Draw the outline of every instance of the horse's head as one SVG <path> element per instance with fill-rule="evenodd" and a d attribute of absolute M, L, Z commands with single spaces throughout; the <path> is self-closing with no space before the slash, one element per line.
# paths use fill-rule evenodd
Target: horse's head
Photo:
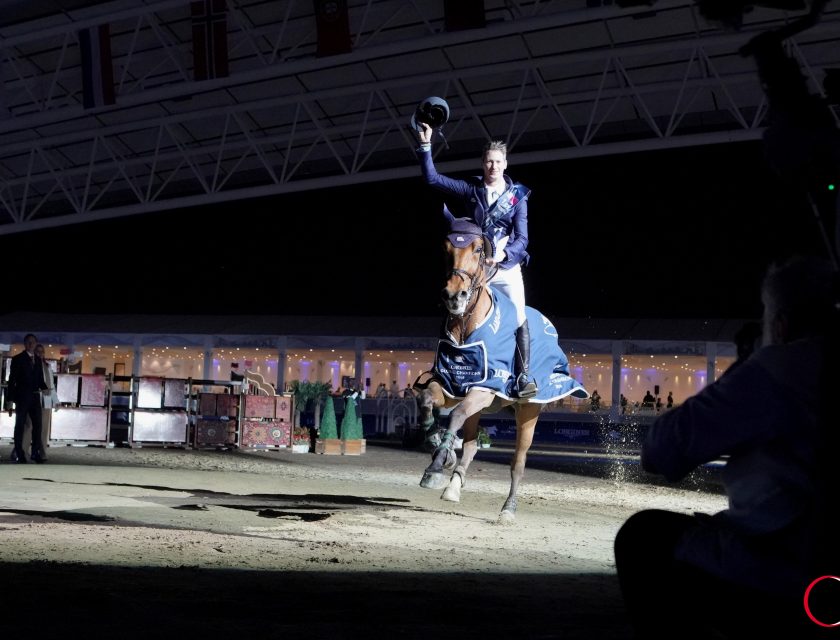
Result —
<path fill-rule="evenodd" d="M 451 315 L 462 316 L 466 313 L 474 296 L 486 283 L 486 270 L 485 259 L 488 253 L 489 242 L 484 238 L 480 227 L 467 219 L 460 218 L 452 220 L 450 232 L 447 236 L 446 247 L 449 268 L 446 285 L 441 293 L 445 306 Z"/>

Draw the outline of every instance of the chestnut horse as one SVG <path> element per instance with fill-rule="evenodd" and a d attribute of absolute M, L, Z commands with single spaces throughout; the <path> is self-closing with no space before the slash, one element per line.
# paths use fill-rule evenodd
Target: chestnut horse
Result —
<path fill-rule="evenodd" d="M 512 405 L 516 419 L 516 444 L 511 466 L 510 490 L 498 518 L 498 523 L 507 524 L 514 522 L 517 503 L 517 492 L 524 473 L 527 453 L 531 445 L 541 409 L 547 403 L 570 394 L 584 398 L 589 395 L 578 382 L 568 376 L 568 361 L 557 343 L 556 331 L 548 319 L 535 310 L 527 308 L 532 336 L 532 371 L 539 379 L 540 392 L 535 398 L 519 399 L 513 396 L 512 364 L 515 342 L 516 319 L 512 301 L 487 283 L 496 267 L 487 267 L 486 258 L 490 252 L 489 242 L 483 238 L 480 227 L 459 219 L 459 234 L 450 233 L 446 242 L 449 270 L 442 296 L 448 314 L 445 323 L 447 337 L 440 340 L 434 369 L 415 383 L 420 423 L 426 431 L 427 443 L 435 447 L 431 464 L 426 468 L 420 483 L 422 487 L 436 489 L 446 487 L 441 499 L 458 502 L 465 483 L 467 471 L 477 451 L 477 432 L 482 412 L 490 413 Z M 435 409 L 452 408 L 447 429 L 441 435 L 435 424 Z M 463 436 L 462 456 L 459 462 L 452 446 L 460 429 Z M 538 340 L 548 343 L 547 356 L 534 358 Z M 444 468 L 453 470 L 449 479 L 444 474 Z M 535 326 L 544 328 L 542 332 L 535 331 Z"/>

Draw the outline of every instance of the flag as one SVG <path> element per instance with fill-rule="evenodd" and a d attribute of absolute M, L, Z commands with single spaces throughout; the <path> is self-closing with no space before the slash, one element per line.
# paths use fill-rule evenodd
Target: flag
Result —
<path fill-rule="evenodd" d="M 97 27 L 82 29 L 78 34 L 80 46 L 82 77 L 83 106 L 87 109 L 115 104 L 115 99 L 109 25 L 105 24 Z"/>
<path fill-rule="evenodd" d="M 196 81 L 229 76 L 226 5 L 225 0 L 204 0 L 191 3 L 194 69 L 194 77 Z"/>
<path fill-rule="evenodd" d="M 486 23 L 485 15 L 484 0 L 444 0 L 444 19 L 446 31 L 453 31 L 485 27 Z"/>
<path fill-rule="evenodd" d="M 351 52 L 352 48 L 349 23 L 348 9 L 346 0 L 314 0 L 317 34 L 317 56 L 325 56 Z"/>

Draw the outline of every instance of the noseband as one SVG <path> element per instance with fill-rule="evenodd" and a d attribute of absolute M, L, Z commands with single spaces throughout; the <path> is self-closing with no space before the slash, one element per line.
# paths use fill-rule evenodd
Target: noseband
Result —
<path fill-rule="evenodd" d="M 478 280 L 483 268 L 486 283 L 493 278 L 499 267 L 495 264 L 489 268 L 485 265 L 485 254 L 483 249 L 480 249 L 480 264 L 474 273 L 471 274 L 465 270 L 456 268 L 452 268 L 449 272 L 447 278 L 448 279 L 455 275 L 459 276 L 465 283 L 468 278 L 470 282 L 468 289 L 471 297 L 476 288 L 473 284 Z M 484 284 L 480 284 L 478 289 L 482 288 Z"/>

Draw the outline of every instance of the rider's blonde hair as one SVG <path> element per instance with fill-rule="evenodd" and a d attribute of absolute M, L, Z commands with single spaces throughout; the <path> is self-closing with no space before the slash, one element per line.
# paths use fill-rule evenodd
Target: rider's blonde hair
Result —
<path fill-rule="evenodd" d="M 500 151 L 506 158 L 507 152 L 507 147 L 505 142 L 500 140 L 492 140 L 485 144 L 483 151 L 483 158 L 486 157 L 487 153 L 491 151 Z"/>

